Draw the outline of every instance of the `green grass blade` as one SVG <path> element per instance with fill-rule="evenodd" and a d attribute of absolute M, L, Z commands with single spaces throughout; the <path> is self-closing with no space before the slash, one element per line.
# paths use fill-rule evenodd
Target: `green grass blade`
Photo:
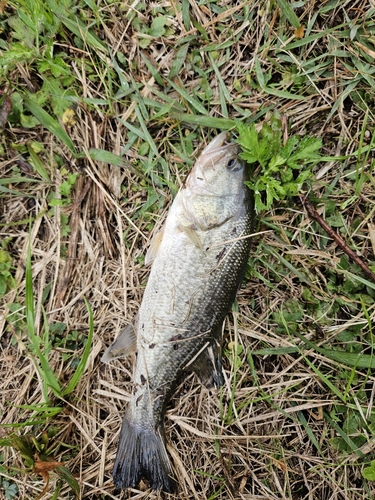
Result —
<path fill-rule="evenodd" d="M 150 148 L 156 157 L 160 156 L 159 155 L 158 149 L 153 139 L 148 130 L 147 124 L 146 123 L 143 118 L 138 106 L 135 106 L 135 112 L 144 135 L 146 142 L 149 144 Z"/>
<path fill-rule="evenodd" d="M 367 287 L 372 288 L 370 289 L 375 290 L 375 283 L 365 279 L 358 275 L 354 274 L 349 271 L 343 269 L 337 268 L 336 270 L 348 276 L 352 279 L 358 281 L 363 284 Z"/>
<path fill-rule="evenodd" d="M 57 397 L 61 397 L 61 390 L 59 382 L 49 364 L 47 359 L 44 355 L 40 348 L 41 339 L 35 334 L 35 320 L 34 299 L 32 277 L 31 254 L 30 242 L 27 251 L 26 263 L 25 280 L 26 319 L 28 331 L 28 335 L 33 351 L 39 360 L 39 364 L 35 362 L 36 367 L 43 382 L 43 391 L 45 400 L 48 401 L 48 389 L 50 388 Z"/>
<path fill-rule="evenodd" d="M 71 139 L 65 130 L 59 122 L 52 117 L 41 107 L 34 101 L 28 97 L 24 96 L 24 102 L 26 106 L 33 115 L 40 121 L 42 125 L 54 135 L 76 156 L 76 150 L 73 143 Z"/>
<path fill-rule="evenodd" d="M 79 496 L 80 492 L 79 484 L 70 471 L 67 467 L 63 466 L 59 466 L 54 469 L 54 470 L 59 476 L 60 478 L 68 484 L 76 495 L 77 496 Z"/>
<path fill-rule="evenodd" d="M 258 83 L 261 88 L 264 89 L 266 84 L 265 81 L 263 71 L 260 64 L 259 60 L 256 56 L 255 61 L 255 70 Z"/>
<path fill-rule="evenodd" d="M 41 176 L 44 181 L 49 182 L 50 182 L 50 178 L 46 169 L 42 162 L 38 156 L 32 148 L 31 145 L 28 145 L 28 151 L 30 155 L 31 159 L 32 165 L 37 173 Z"/>
<path fill-rule="evenodd" d="M 25 280 L 25 285 L 26 289 L 25 293 L 26 303 L 26 321 L 29 334 L 33 337 L 35 336 L 35 319 L 34 300 L 32 284 L 32 277 L 31 254 L 31 249 L 30 247 L 31 243 L 29 242 L 27 253 L 26 261 Z"/>
<path fill-rule="evenodd" d="M 339 426 L 325 411 L 324 413 L 324 417 L 336 431 L 340 436 L 346 443 L 354 453 L 355 453 L 361 458 L 365 458 L 365 456 L 362 452 L 358 447 L 343 430 Z"/>
<path fill-rule="evenodd" d="M 311 284 L 309 280 L 303 275 L 289 262 L 280 254 L 273 250 L 273 248 L 265 244 L 265 248 L 273 255 L 278 259 L 291 271 L 303 282 L 310 286 L 311 286 Z"/>
<path fill-rule="evenodd" d="M 263 89 L 265 92 L 271 95 L 285 99 L 296 100 L 306 100 L 310 98 L 307 96 L 302 96 L 297 94 L 293 94 L 289 92 L 275 89 L 266 86 Z"/>
<path fill-rule="evenodd" d="M 143 52 L 141 52 L 141 56 L 151 74 L 155 81 L 157 83 L 162 87 L 164 87 L 164 81 L 162 77 L 160 75 L 157 68 L 155 68 L 151 62 L 146 56 Z"/>
<path fill-rule="evenodd" d="M 198 126 L 203 126 L 209 128 L 219 129 L 224 130 L 229 130 L 235 128 L 235 124 L 234 120 L 222 118 L 213 117 L 204 115 L 197 115 L 181 113 L 171 112 L 169 116 L 174 119 L 178 121 L 197 125 Z"/>
<path fill-rule="evenodd" d="M 230 103 L 232 99 L 230 93 L 227 88 L 221 75 L 221 72 L 216 64 L 214 59 L 210 53 L 209 55 L 210 61 L 215 73 L 218 80 L 219 85 L 220 97 L 221 109 L 221 113 L 225 118 L 229 118 L 228 117 L 227 103 Z"/>
<path fill-rule="evenodd" d="M 177 51 L 173 62 L 172 63 L 169 74 L 169 78 L 171 79 L 175 77 L 180 73 L 181 69 L 183 66 L 188 52 L 189 44 L 185 44 L 180 48 Z"/>
<path fill-rule="evenodd" d="M 77 367 L 75 372 L 72 377 L 67 386 L 63 392 L 63 396 L 66 396 L 72 393 L 79 382 L 86 368 L 88 359 L 90 352 L 92 344 L 93 337 L 94 327 L 93 315 L 91 307 L 86 298 L 84 297 L 85 304 L 88 311 L 89 317 L 89 331 L 87 341 L 83 352 L 82 357 Z"/>
<path fill-rule="evenodd" d="M 294 353 L 299 352 L 297 348 L 295 347 L 286 347 L 282 348 L 264 348 L 253 351 L 252 352 L 253 355 L 259 355 L 263 356 L 270 355 L 279 355 L 290 354 Z"/>
<path fill-rule="evenodd" d="M 101 149 L 93 148 L 89 150 L 89 152 L 90 158 L 95 161 L 106 163 L 113 165 L 117 167 L 122 167 L 127 166 L 126 163 L 123 158 L 118 155 Z"/>
<path fill-rule="evenodd" d="M 74 21 L 65 17 L 59 16 L 64 25 L 73 33 L 86 44 L 92 48 L 98 50 L 108 53 L 108 49 L 101 41 L 98 37 L 89 31 L 87 26 L 76 17 Z"/>
<path fill-rule="evenodd" d="M 323 456 L 323 454 L 318 441 L 315 436 L 304 415 L 300 410 L 297 414 L 297 416 L 305 430 L 308 435 L 311 442 L 322 456 Z"/>
<path fill-rule="evenodd" d="M 301 346 L 296 346 L 298 349 L 301 355 L 309 366 L 316 374 L 323 383 L 326 384 L 333 394 L 335 394 L 339 399 L 345 403 L 346 401 L 345 397 L 335 386 L 315 365 L 315 364 L 310 361 L 303 352 Z M 286 331 L 287 331 L 290 336 L 288 325 L 283 315 L 280 315 L 282 321 Z M 295 333 L 301 340 L 305 341 L 302 335 L 296 331 Z"/>
<path fill-rule="evenodd" d="M 142 139 L 144 141 L 146 141 L 146 138 L 142 130 L 141 130 L 132 124 L 123 120 L 120 118 L 118 118 L 118 121 L 132 132 L 138 137 Z"/>
<path fill-rule="evenodd" d="M 0 193 L 13 194 L 11 195 L 22 197 L 26 197 L 35 198 L 35 196 L 29 195 L 13 189 L 8 188 L 4 186 L 0 186 Z"/>
<path fill-rule="evenodd" d="M 182 87 L 181 87 L 173 82 L 172 80 L 168 79 L 169 84 L 175 89 L 178 94 L 180 94 L 183 99 L 184 99 L 201 114 L 203 115 L 207 115 L 208 113 L 207 111 L 202 104 L 198 101 L 187 91 Z"/>
<path fill-rule="evenodd" d="M 8 184 L 21 183 L 25 183 L 29 182 L 32 183 L 40 183 L 41 181 L 37 179 L 27 178 L 20 177 L 16 176 L 12 177 L 9 177 L 1 179 L 0 180 L 0 185 Z"/>
<path fill-rule="evenodd" d="M 190 26 L 190 11 L 189 13 L 190 7 L 189 0 L 182 0 L 182 17 L 185 29 L 188 30 L 189 30 Z"/>
<path fill-rule="evenodd" d="M 60 480 L 55 487 L 55 490 L 51 498 L 51 500 L 58 500 L 59 498 L 61 488 L 63 484 L 63 482 L 64 481 Z"/>
<path fill-rule="evenodd" d="M 342 351 L 338 351 L 331 349 L 323 348 L 318 346 L 314 343 L 307 339 L 298 332 L 296 330 L 295 334 L 310 348 L 323 355 L 329 359 L 351 367 L 371 369 L 375 368 L 375 356 L 367 354 L 362 354 L 350 353 Z"/>
<path fill-rule="evenodd" d="M 307 45 L 321 38 L 325 37 L 329 34 L 334 32 L 339 33 L 340 37 L 345 38 L 350 37 L 350 30 L 346 30 L 340 31 L 341 28 L 348 25 L 345 23 L 322 31 L 318 31 L 318 32 L 314 34 L 304 38 L 290 43 L 284 47 L 284 50 L 287 51 Z"/>
<path fill-rule="evenodd" d="M 292 24 L 294 28 L 298 29 L 301 25 L 299 20 L 293 9 L 290 4 L 287 0 L 276 0 L 283 14 L 288 21 Z"/>

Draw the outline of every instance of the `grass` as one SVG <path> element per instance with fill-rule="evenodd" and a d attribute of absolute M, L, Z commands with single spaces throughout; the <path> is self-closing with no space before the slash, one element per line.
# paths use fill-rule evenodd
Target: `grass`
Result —
<path fill-rule="evenodd" d="M 259 187 L 257 233 L 236 307 L 226 320 L 225 383 L 220 393 L 208 394 L 192 375 L 180 384 L 166 414 L 166 435 L 179 484 L 179 498 L 366 499 L 374 497 L 374 304 L 375 286 L 305 211 L 294 188 L 305 189 L 318 212 L 375 271 L 374 186 L 374 8 L 361 2 L 327 1 L 310 4 L 283 0 L 246 2 L 203 1 L 119 3 L 63 0 L 0 1 L 0 173 L 0 283 L 1 405 L 0 498 L 71 498 L 79 484 L 81 498 L 118 498 L 110 476 L 124 407 L 131 391 L 132 361 L 120 360 L 107 367 L 99 362 L 103 350 L 137 312 L 149 271 L 142 265 L 152 230 L 162 222 L 173 197 L 202 147 L 217 131 L 231 130 L 238 139 L 244 123 L 254 142 L 245 155 L 257 146 L 261 169 L 252 180 Z M 279 158 L 292 168 L 295 148 L 314 143 L 301 172 L 301 156 L 292 179 Z M 143 483 L 122 498 L 163 498 L 167 495 L 149 492 Z M 260 143 L 274 139 L 271 153 Z M 271 135 L 276 115 L 282 120 Z M 276 173 L 270 185 L 269 163 Z"/>

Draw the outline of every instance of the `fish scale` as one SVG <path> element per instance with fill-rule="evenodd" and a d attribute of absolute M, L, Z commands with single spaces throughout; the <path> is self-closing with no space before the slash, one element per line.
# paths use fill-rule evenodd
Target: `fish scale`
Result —
<path fill-rule="evenodd" d="M 183 373 L 195 370 L 208 387 L 222 384 L 221 361 L 222 329 L 223 321 L 231 306 L 242 280 L 249 252 L 253 213 L 252 195 L 245 185 L 246 169 L 239 159 L 237 145 L 225 143 L 227 134 L 223 133 L 214 139 L 202 153 L 173 202 L 160 235 L 156 235 L 150 247 L 153 262 L 137 320 L 132 329 L 126 331 L 124 338 L 116 340 L 113 350 L 118 358 L 119 345 L 125 346 L 124 353 L 129 352 L 136 343 L 137 355 L 132 396 L 124 417 L 113 474 L 115 485 L 120 488 L 135 487 L 143 476 L 148 480 L 152 488 L 172 492 L 176 487 L 165 445 L 164 420 L 165 407 Z M 110 347 L 103 357 L 109 360 L 111 351 Z M 128 339 L 127 335 L 133 336 L 135 331 L 136 339 Z"/>

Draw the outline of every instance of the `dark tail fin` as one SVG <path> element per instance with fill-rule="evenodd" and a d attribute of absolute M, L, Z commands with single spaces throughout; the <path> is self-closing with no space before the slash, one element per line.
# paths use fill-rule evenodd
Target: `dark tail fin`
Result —
<path fill-rule="evenodd" d="M 175 483 L 171 476 L 171 469 L 163 438 L 160 433 L 156 434 L 152 428 L 147 427 L 131 422 L 125 414 L 121 430 L 119 443 L 113 473 L 114 481 L 116 488 L 136 487 L 142 477 L 146 478 L 149 482 L 151 487 L 156 490 L 163 490 L 172 494 L 175 490 Z"/>

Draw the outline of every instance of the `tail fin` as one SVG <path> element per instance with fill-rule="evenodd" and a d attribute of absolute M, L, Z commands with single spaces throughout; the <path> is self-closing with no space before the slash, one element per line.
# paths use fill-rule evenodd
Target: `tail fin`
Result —
<path fill-rule="evenodd" d="M 163 490 L 172 494 L 175 490 L 175 483 L 171 475 L 171 469 L 164 442 L 162 435 L 154 432 L 153 428 L 147 427 L 131 422 L 125 414 L 121 430 L 119 443 L 113 473 L 112 472 L 116 488 L 136 487 L 142 477 L 146 478 L 149 482 L 151 487 L 156 490 Z"/>

